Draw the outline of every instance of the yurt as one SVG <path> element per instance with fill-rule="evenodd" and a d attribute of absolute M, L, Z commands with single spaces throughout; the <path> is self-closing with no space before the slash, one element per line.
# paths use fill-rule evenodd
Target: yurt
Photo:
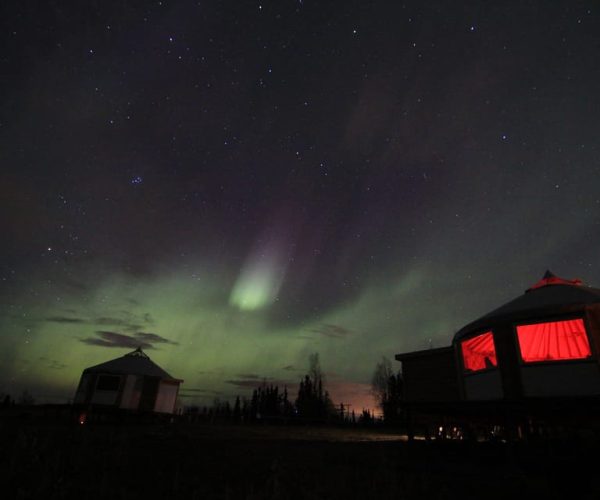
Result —
<path fill-rule="evenodd" d="M 519 400 L 533 398 L 564 397 L 587 397 L 600 396 L 600 290 L 585 285 L 579 280 L 570 280 L 559 278 L 548 271 L 541 280 L 533 285 L 522 295 L 465 326 L 454 335 L 453 343 L 458 379 L 459 394 L 462 400 Z"/>
<path fill-rule="evenodd" d="M 74 400 L 75 405 L 93 406 L 147 412 L 166 413 L 170 414 L 174 412 L 180 384 L 184 381 L 174 378 L 152 361 L 142 350 L 139 348 L 123 356 L 101 364 L 87 368 L 83 371 Z"/>

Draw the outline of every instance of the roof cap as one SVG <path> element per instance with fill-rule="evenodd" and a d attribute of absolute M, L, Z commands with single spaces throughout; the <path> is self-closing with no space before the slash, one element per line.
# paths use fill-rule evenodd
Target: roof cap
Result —
<path fill-rule="evenodd" d="M 149 359 L 149 356 L 143 352 L 142 347 L 140 346 L 133 351 L 125 355 L 125 356 L 136 357 L 140 357 L 144 358 Z"/>
<path fill-rule="evenodd" d="M 579 286 L 583 285 L 582 280 L 577 278 L 572 280 L 561 278 L 552 273 L 550 270 L 546 270 L 545 274 L 543 275 L 542 279 L 537 282 L 528 289 L 527 288 L 526 293 L 531 291 L 545 286 L 556 285 L 562 285 Z"/>

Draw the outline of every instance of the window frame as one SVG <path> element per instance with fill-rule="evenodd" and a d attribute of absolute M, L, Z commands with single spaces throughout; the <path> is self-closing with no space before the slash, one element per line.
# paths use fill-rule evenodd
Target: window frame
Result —
<path fill-rule="evenodd" d="M 512 325 L 514 341 L 518 356 L 520 366 L 528 367 L 533 366 L 554 366 L 563 364 L 567 365 L 579 363 L 596 363 L 597 355 L 590 334 L 589 325 L 585 313 L 565 316 L 553 316 L 518 322 L 514 322 Z M 582 320 L 587 341 L 590 348 L 590 356 L 583 358 L 573 358 L 552 360 L 532 361 L 524 361 L 518 334 L 517 327 L 546 323 L 550 323 L 573 320 Z"/>
<path fill-rule="evenodd" d="M 469 335 L 459 340 L 458 344 L 459 346 L 459 354 L 462 376 L 472 376 L 491 372 L 499 369 L 498 364 L 497 349 L 493 327 L 487 329 L 481 330 L 476 333 L 472 335 Z M 491 334 L 494 347 L 494 351 L 496 355 L 496 366 L 487 367 L 477 370 L 467 370 L 465 366 L 463 350 L 463 342 L 473 339 L 477 337 L 488 333 Z"/>

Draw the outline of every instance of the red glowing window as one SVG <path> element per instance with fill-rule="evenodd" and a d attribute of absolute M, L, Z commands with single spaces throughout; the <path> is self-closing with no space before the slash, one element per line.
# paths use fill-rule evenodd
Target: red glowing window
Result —
<path fill-rule="evenodd" d="M 475 337 L 462 341 L 461 346 L 463 361 L 465 371 L 478 371 L 492 368 L 497 366 L 496 354 L 492 332 L 486 332 Z"/>
<path fill-rule="evenodd" d="M 526 362 L 533 362 L 589 358 L 592 354 L 582 318 L 572 320 L 549 322 L 517 326 L 517 335 L 522 358 Z"/>

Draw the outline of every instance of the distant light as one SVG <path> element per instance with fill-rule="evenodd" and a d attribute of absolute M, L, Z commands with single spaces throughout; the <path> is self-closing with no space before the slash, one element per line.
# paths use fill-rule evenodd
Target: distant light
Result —
<path fill-rule="evenodd" d="M 507 135 L 504 134 L 501 136 L 502 140 L 507 140 Z"/>
<path fill-rule="evenodd" d="M 143 178 L 140 176 L 136 176 L 132 178 L 130 182 L 132 184 L 140 184 L 143 182 Z"/>
<path fill-rule="evenodd" d="M 469 30 L 472 32 L 476 31 L 475 30 L 475 26 L 470 26 Z"/>

